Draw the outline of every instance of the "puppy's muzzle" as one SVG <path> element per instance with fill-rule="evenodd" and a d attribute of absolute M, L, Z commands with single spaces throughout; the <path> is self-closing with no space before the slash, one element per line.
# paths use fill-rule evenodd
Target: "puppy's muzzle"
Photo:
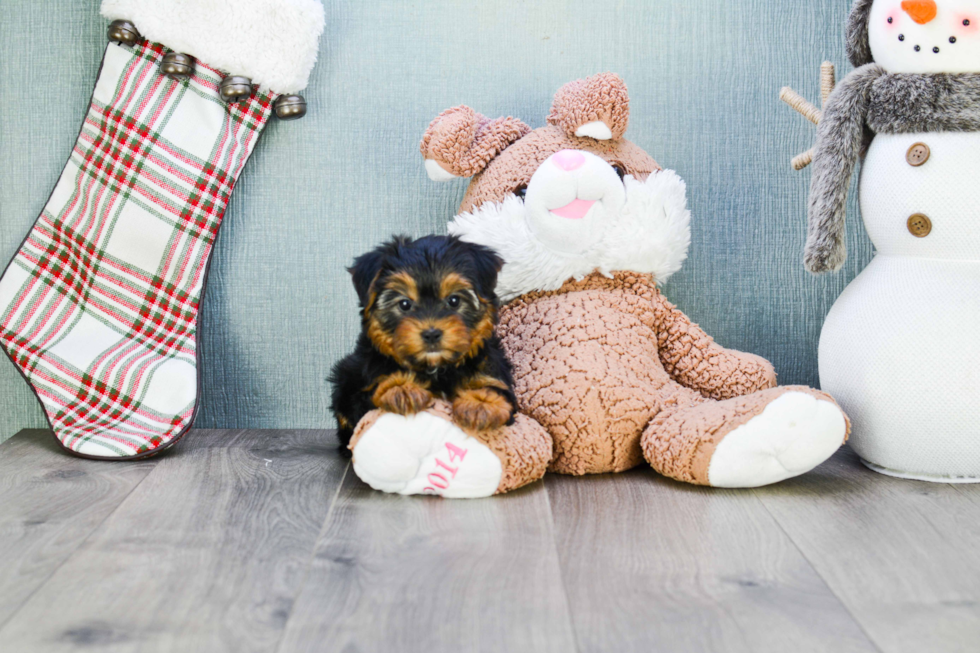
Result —
<path fill-rule="evenodd" d="M 428 348 L 432 349 L 441 343 L 443 335 L 443 331 L 439 329 L 430 327 L 421 332 L 420 336 L 422 340 Z"/>

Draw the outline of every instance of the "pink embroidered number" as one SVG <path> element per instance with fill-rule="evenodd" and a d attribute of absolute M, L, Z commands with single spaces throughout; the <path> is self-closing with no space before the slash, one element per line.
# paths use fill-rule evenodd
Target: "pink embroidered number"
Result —
<path fill-rule="evenodd" d="M 458 471 L 459 467 L 451 467 L 445 463 L 441 460 L 437 458 L 436 461 L 436 465 L 450 472 L 453 479 L 454 479 Z"/>
<path fill-rule="evenodd" d="M 449 482 L 443 475 L 436 473 L 431 473 L 428 475 L 428 479 L 431 484 L 437 488 L 445 490 L 449 487 Z M 437 482 L 441 480 L 441 483 Z"/>
<path fill-rule="evenodd" d="M 448 449 L 449 453 L 450 462 L 455 462 L 457 457 L 461 463 L 468 451 L 467 449 L 462 449 L 452 444 L 447 442 L 445 447 Z"/>
<path fill-rule="evenodd" d="M 448 480 L 444 474 L 437 472 L 429 473 L 428 478 L 430 485 L 423 489 L 423 493 L 430 494 L 439 494 L 439 490 L 445 490 L 449 488 L 451 482 L 456 476 L 459 470 L 459 463 L 454 467 L 449 464 L 458 461 L 462 463 L 469 449 L 464 449 L 447 442 L 445 445 L 448 451 L 449 462 L 447 463 L 437 457 L 435 460 L 436 465 L 451 474 Z"/>

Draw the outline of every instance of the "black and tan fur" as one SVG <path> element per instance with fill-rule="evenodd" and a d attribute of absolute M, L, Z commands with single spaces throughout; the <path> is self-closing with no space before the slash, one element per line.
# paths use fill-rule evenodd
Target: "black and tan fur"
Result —
<path fill-rule="evenodd" d="M 332 408 L 338 422 L 341 445 L 345 450 L 361 417 L 377 408 L 404 416 L 425 410 L 437 396 L 452 402 L 455 421 L 465 428 L 487 431 L 513 422 L 516 404 L 510 366 L 493 331 L 497 321 L 498 302 L 494 289 L 502 261 L 492 250 L 451 237 L 429 236 L 414 241 L 401 236 L 357 258 L 350 269 L 361 306 L 362 329 L 353 353 L 336 364 L 329 379 L 333 385 Z"/>

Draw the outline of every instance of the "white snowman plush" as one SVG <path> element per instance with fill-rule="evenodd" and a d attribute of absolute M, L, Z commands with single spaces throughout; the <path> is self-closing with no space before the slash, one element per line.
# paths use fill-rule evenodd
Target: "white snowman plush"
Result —
<path fill-rule="evenodd" d="M 825 104 L 813 157 L 814 170 L 809 203 L 809 231 L 804 264 L 813 273 L 839 270 L 846 257 L 844 221 L 847 194 L 855 164 L 864 155 L 860 184 L 860 212 L 877 253 L 866 269 L 845 289 L 825 320 L 819 350 L 821 388 L 834 395 L 853 421 L 852 446 L 867 466 L 884 474 L 940 482 L 980 482 L 980 145 L 980 0 L 858 0 L 852 9 L 847 30 L 848 55 L 856 69 L 838 85 Z"/>

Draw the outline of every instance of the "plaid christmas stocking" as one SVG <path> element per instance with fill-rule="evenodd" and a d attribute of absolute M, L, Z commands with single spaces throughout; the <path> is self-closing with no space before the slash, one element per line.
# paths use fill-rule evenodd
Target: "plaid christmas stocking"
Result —
<path fill-rule="evenodd" d="M 94 91 L 82 128 L 63 173 L 35 225 L 0 280 L 0 344 L 35 391 L 59 442 L 72 453 L 91 458 L 135 458 L 156 454 L 177 441 L 192 426 L 198 402 L 197 320 L 212 248 L 234 185 L 272 113 L 296 118 L 306 107 L 299 96 L 280 94 L 303 89 L 314 61 L 324 16 L 318 0 L 104 0 L 102 13 L 115 20 Z"/>

